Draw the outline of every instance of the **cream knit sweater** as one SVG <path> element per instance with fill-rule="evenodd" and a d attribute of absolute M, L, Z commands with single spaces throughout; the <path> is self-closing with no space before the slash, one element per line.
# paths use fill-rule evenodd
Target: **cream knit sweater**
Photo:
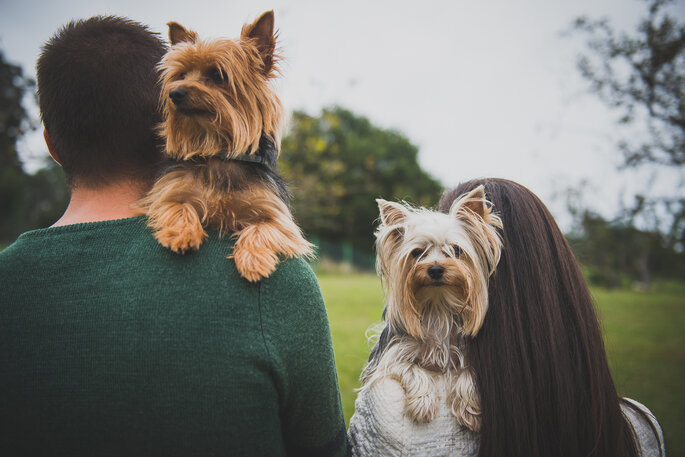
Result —
<path fill-rule="evenodd" d="M 350 421 L 348 434 L 353 456 L 362 457 L 449 457 L 474 457 L 478 455 L 479 435 L 459 425 L 447 406 L 445 386 L 441 384 L 441 396 L 436 418 L 428 424 L 416 424 L 404 414 L 404 391 L 398 381 L 387 378 L 378 382 L 368 389 L 361 391 L 355 403 L 355 412 Z M 665 456 L 662 431 L 656 419 L 646 407 L 632 400 L 626 400 L 644 412 L 648 419 L 643 418 L 628 407 L 622 406 L 623 412 L 635 430 L 641 457 L 660 457 Z M 649 421 L 658 432 L 658 437 L 653 433 Z"/>

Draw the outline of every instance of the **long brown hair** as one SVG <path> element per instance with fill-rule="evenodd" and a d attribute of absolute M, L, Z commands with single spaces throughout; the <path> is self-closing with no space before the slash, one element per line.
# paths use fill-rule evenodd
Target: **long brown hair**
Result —
<path fill-rule="evenodd" d="M 489 286 L 489 307 L 482 330 L 469 344 L 468 359 L 476 374 L 482 409 L 479 457 L 638 456 L 632 430 L 621 412 L 620 401 L 609 368 L 598 321 L 588 288 L 568 243 L 544 204 L 530 191 L 517 183 L 500 179 L 466 181 L 444 195 L 438 207 L 445 212 L 457 197 L 483 184 L 486 196 L 503 222 L 503 249 L 501 259 Z"/>

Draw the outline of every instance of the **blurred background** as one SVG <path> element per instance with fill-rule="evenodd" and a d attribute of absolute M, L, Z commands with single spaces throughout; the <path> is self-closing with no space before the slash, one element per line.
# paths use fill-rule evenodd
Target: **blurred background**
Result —
<path fill-rule="evenodd" d="M 141 1 L 69 0 L 50 2 L 0 0 L 0 248 L 9 244 L 23 231 L 51 225 L 62 214 L 69 197 L 60 168 L 47 157 L 35 96 L 35 63 L 43 43 L 68 20 L 100 14 L 117 14 L 143 22 L 166 38 L 166 21 L 175 20 L 207 37 L 237 37 L 242 24 L 273 8 L 280 37 L 283 77 L 275 84 L 289 114 L 279 165 L 291 188 L 295 217 L 320 251 L 315 265 L 328 306 L 346 417 L 352 414 L 359 373 L 369 352 L 364 330 L 379 320 L 384 302 L 379 280 L 374 276 L 373 229 L 378 214 L 374 198 L 405 201 L 424 206 L 435 206 L 443 191 L 467 179 L 491 176 L 509 178 L 527 186 L 549 206 L 571 244 L 592 287 L 619 391 L 646 404 L 663 423 L 669 455 L 685 455 L 685 392 L 681 386 L 685 373 L 685 173 L 685 0 L 620 0 L 420 1 L 255 1 L 238 3 L 170 0 L 155 5 Z"/>

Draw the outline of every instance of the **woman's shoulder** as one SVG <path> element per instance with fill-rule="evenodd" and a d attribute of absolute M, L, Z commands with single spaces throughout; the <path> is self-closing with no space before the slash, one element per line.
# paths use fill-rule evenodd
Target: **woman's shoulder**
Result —
<path fill-rule="evenodd" d="M 476 456 L 478 451 L 478 434 L 459 426 L 442 396 L 435 419 L 429 423 L 421 424 L 415 422 L 405 415 L 405 396 L 404 389 L 398 381 L 389 377 L 381 379 L 360 391 L 355 404 L 355 413 L 351 419 L 348 433 L 353 456 L 397 456 L 404 455 L 427 456 Z"/>
<path fill-rule="evenodd" d="M 663 432 L 660 425 L 652 412 L 646 407 L 637 401 L 624 397 L 621 403 L 621 408 L 624 415 L 628 420 L 633 429 L 637 441 L 639 454 L 643 457 L 661 457 L 665 456 Z"/>
<path fill-rule="evenodd" d="M 368 456 L 377 454 L 381 449 L 390 454 L 398 455 L 402 452 L 405 423 L 403 416 L 403 389 L 398 382 L 389 378 L 384 378 L 370 386 L 365 386 L 358 394 L 355 404 L 355 412 L 350 421 L 348 434 L 352 448 L 352 456 Z"/>

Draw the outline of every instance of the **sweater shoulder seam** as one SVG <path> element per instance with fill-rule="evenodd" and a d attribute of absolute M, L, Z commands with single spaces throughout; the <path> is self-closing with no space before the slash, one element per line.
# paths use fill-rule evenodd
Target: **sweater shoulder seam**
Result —
<path fill-rule="evenodd" d="M 270 352 L 267 340 L 264 322 L 265 318 L 264 316 L 263 301 L 263 282 L 260 282 L 258 289 L 258 305 L 260 324 L 260 331 L 265 351 L 270 364 L 273 361 L 271 352 Z"/>

